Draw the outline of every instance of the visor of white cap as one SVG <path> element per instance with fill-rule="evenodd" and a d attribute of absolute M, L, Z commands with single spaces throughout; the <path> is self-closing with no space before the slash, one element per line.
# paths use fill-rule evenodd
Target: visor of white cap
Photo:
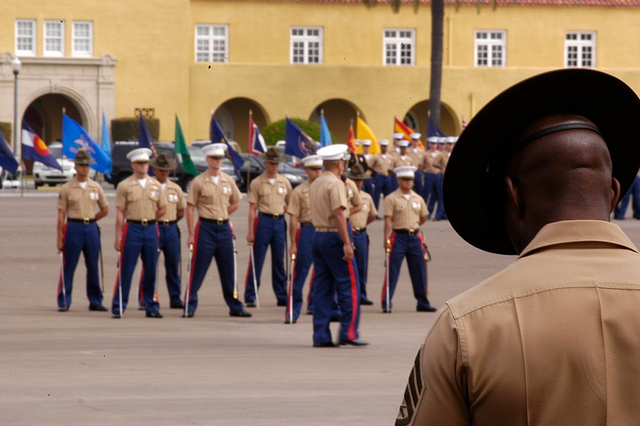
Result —
<path fill-rule="evenodd" d="M 421 137 L 421 133 L 412 133 L 410 136 L 411 139 L 414 139 L 419 140 Z"/>
<path fill-rule="evenodd" d="M 396 139 L 402 139 L 404 138 L 404 134 L 399 132 L 397 132 L 393 134 L 393 138 Z"/>
<path fill-rule="evenodd" d="M 453 144 L 457 142 L 458 137 L 454 136 L 450 136 L 445 139 L 447 139 L 446 142 L 450 144 Z"/>
<path fill-rule="evenodd" d="M 151 149 L 145 148 L 140 148 L 132 150 L 128 153 L 126 157 L 132 162 L 148 162 L 152 153 Z"/>
<path fill-rule="evenodd" d="M 415 176 L 415 172 L 417 168 L 413 166 L 401 166 L 394 168 L 394 172 L 397 178 L 414 178 Z"/>
<path fill-rule="evenodd" d="M 201 152 L 206 156 L 216 157 L 220 158 L 225 156 L 225 153 L 228 148 L 226 144 L 222 143 L 214 143 L 205 146 L 201 148 Z"/>
<path fill-rule="evenodd" d="M 305 167 L 308 168 L 321 168 L 323 165 L 323 161 L 321 156 L 319 155 L 311 155 L 306 157 L 301 160 Z"/>
<path fill-rule="evenodd" d="M 389 144 L 389 140 L 385 139 L 383 139 L 379 141 L 379 145 L 382 146 L 388 146 Z"/>
<path fill-rule="evenodd" d="M 399 147 L 407 147 L 411 144 L 405 139 L 403 139 L 399 141 L 398 144 Z"/>
<path fill-rule="evenodd" d="M 432 137 L 428 137 L 427 140 L 430 143 L 438 143 L 438 137 L 434 136 L 430 136 Z"/>
<path fill-rule="evenodd" d="M 438 143 L 446 143 L 447 141 L 447 137 L 438 137 Z"/>
<path fill-rule="evenodd" d="M 333 161 L 340 160 L 344 159 L 344 155 L 347 150 L 347 145 L 343 144 L 333 144 L 319 149 L 316 154 L 320 156 L 325 161 Z"/>
<path fill-rule="evenodd" d="M 370 139 L 364 139 L 360 141 L 360 144 L 363 146 L 370 146 L 372 142 Z"/>

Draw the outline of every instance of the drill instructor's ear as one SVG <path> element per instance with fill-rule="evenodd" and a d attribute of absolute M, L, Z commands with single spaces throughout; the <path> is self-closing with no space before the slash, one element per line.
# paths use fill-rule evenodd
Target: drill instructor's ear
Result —
<path fill-rule="evenodd" d="M 614 209 L 616 205 L 617 205 L 620 198 L 620 185 L 617 179 L 616 178 L 612 178 L 612 193 L 610 209 L 610 214 Z"/>
<path fill-rule="evenodd" d="M 509 176 L 505 176 L 505 187 L 507 194 L 507 208 L 511 208 L 515 212 L 518 219 L 522 219 L 524 216 L 524 209 L 525 211 L 524 201 L 519 187 L 516 181 L 515 181 Z"/>

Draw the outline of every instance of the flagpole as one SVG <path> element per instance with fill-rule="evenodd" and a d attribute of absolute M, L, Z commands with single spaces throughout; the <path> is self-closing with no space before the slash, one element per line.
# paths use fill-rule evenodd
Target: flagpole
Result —
<path fill-rule="evenodd" d="M 249 125 L 249 140 L 247 145 L 249 153 L 247 159 L 248 163 L 247 174 L 247 178 L 246 191 L 248 195 L 251 181 L 250 177 L 251 167 L 251 155 L 252 155 L 251 151 L 253 150 L 251 145 L 253 141 L 252 141 L 250 136 L 252 131 L 253 130 L 251 125 L 252 121 L 252 111 L 250 108 L 249 113 L 249 118 L 250 116 Z"/>

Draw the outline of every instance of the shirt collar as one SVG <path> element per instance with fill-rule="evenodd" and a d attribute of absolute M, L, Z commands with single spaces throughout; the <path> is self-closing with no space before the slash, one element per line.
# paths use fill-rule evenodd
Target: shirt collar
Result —
<path fill-rule="evenodd" d="M 544 226 L 522 252 L 518 257 L 524 257 L 538 250 L 546 248 L 551 246 L 565 244 L 593 242 L 619 246 L 638 253 L 638 250 L 628 237 L 624 233 L 619 226 L 608 222 L 597 220 L 573 220 L 550 223 Z"/>

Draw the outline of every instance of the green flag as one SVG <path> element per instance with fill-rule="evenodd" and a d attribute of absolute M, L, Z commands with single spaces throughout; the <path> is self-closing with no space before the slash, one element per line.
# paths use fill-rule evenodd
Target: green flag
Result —
<path fill-rule="evenodd" d="M 181 154 L 182 158 L 182 165 L 184 172 L 188 173 L 195 176 L 199 174 L 194 164 L 191 159 L 184 137 L 179 120 L 176 113 L 175 124 L 175 150 L 176 154 Z"/>

